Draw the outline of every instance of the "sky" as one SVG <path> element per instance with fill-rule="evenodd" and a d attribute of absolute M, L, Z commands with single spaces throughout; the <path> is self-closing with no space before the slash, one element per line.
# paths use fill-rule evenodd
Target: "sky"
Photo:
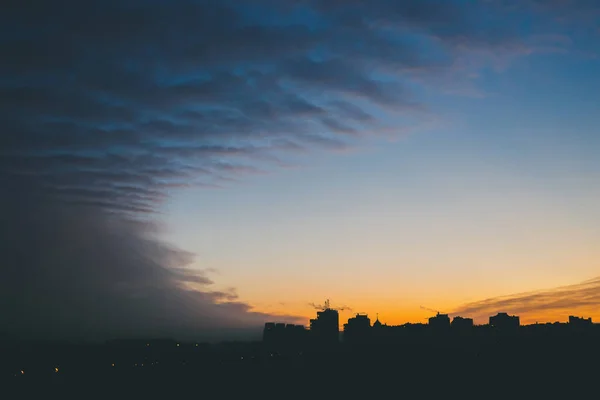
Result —
<path fill-rule="evenodd" d="M 480 324 L 499 311 L 519 314 L 522 322 L 566 320 L 570 314 L 599 318 L 600 222 L 600 75 L 600 5 L 591 0 L 388 0 L 118 1 L 90 2 L 34 0 L 30 2 L 10 1 L 0 17 L 0 48 L 5 60 L 0 66 L 0 180 L 3 189 L 0 198 L 0 330 L 16 335 L 92 339 L 120 336 L 174 336 L 184 338 L 239 337 L 257 333 L 265 321 L 306 322 L 316 311 L 310 304 L 330 299 L 334 307 L 347 307 L 341 321 L 359 311 L 391 324 L 425 321 L 432 309 L 473 318 Z"/>

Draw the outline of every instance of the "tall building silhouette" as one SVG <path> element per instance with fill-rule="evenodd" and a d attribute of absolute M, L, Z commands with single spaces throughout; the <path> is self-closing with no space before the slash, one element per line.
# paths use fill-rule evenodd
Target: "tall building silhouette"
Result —
<path fill-rule="evenodd" d="M 322 344 L 333 344 L 339 342 L 339 314 L 337 310 L 329 308 L 328 303 L 324 310 L 317 312 L 317 318 L 310 320 L 310 336 L 315 343 Z"/>

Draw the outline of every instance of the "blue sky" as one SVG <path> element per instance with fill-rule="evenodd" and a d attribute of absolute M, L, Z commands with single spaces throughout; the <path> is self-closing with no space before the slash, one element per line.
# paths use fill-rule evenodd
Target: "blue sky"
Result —
<path fill-rule="evenodd" d="M 198 252 L 198 265 L 223 270 L 220 282 L 230 282 L 262 304 L 271 305 L 259 281 L 274 276 L 269 285 L 285 285 L 285 291 L 275 290 L 271 303 L 285 298 L 289 287 L 284 278 L 288 274 L 317 290 L 307 292 L 304 285 L 289 297 L 300 303 L 312 301 L 311 296 L 325 296 L 334 291 L 342 302 L 353 298 L 353 290 L 361 292 L 360 281 L 377 284 L 377 279 L 398 279 L 398 288 L 405 289 L 402 280 L 414 278 L 444 292 L 444 285 L 463 290 L 463 298 L 447 289 L 446 294 L 451 305 L 476 298 L 552 287 L 593 277 L 597 270 L 598 254 L 594 249 L 600 210 L 596 204 L 600 191 L 599 132 L 597 60 L 572 54 L 577 52 L 570 48 L 567 54 L 534 54 L 515 59 L 501 72 L 485 72 L 475 85 L 481 96 L 426 92 L 423 97 L 435 116 L 406 136 L 401 130 L 396 139 L 368 140 L 368 144 L 350 153 L 306 156 L 296 170 L 278 170 L 269 175 L 251 177 L 244 183 L 217 190 L 188 192 L 170 201 L 168 209 L 172 240 Z M 404 260 L 405 247 L 432 240 L 431 246 L 420 251 L 439 255 L 426 256 L 417 252 Z M 420 287 L 412 297 L 424 302 L 433 294 Z M 337 258 L 330 254 L 347 252 L 346 246 L 360 246 L 360 252 Z M 390 286 L 373 297 L 395 296 Z M 483 246 L 485 250 L 453 251 L 451 247 L 463 248 Z M 358 256 L 361 260 L 348 271 L 344 264 Z M 341 292 L 335 289 L 343 279 L 352 281 Z M 257 289 L 245 288 L 245 282 L 255 283 Z M 377 270 L 374 282 L 366 278 Z M 293 261 L 309 253 L 308 260 Z"/>
<path fill-rule="evenodd" d="M 0 203 L 3 218 L 1 256 L 10 263 L 0 278 L 0 290 L 6 301 L 26 293 L 31 300 L 14 316 L 0 308 L 15 327 L 28 333 L 52 316 L 51 309 L 65 309 L 59 327 L 79 326 L 81 335 L 103 328 L 122 333 L 142 330 L 193 335 L 259 327 L 267 319 L 304 320 L 314 312 L 308 305 L 325 297 L 397 323 L 426 318 L 418 305 L 466 313 L 480 321 L 501 306 L 522 314 L 522 321 L 565 318 L 571 310 L 592 315 L 600 298 L 598 282 L 577 284 L 597 276 L 599 264 L 600 174 L 598 22 L 600 7 L 591 0 L 358 1 L 310 0 L 281 1 L 137 0 L 90 3 L 62 0 L 61 6 L 41 1 L 12 3 L 0 17 L 0 48 L 8 61 L 0 65 L 0 112 L 6 127 L 0 141 L 0 179 L 8 194 Z M 532 302 L 518 293 L 547 289 Z M 554 289 L 569 284 L 568 292 Z"/>

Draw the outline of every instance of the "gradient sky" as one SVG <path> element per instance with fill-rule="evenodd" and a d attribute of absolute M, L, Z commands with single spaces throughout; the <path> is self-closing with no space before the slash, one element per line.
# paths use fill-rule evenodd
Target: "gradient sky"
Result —
<path fill-rule="evenodd" d="M 600 78 L 596 71 L 600 65 L 591 47 L 590 38 L 535 14 L 522 13 L 521 19 L 537 18 L 540 24 L 548 27 L 545 34 L 521 35 L 523 48 L 494 60 L 473 53 L 473 66 L 458 78 L 467 80 L 446 91 L 454 82 L 442 82 L 439 87 L 427 87 L 427 82 L 414 81 L 414 90 L 430 114 L 419 124 L 390 132 L 391 138 L 371 140 L 348 153 L 305 156 L 297 168 L 290 170 L 269 170 L 270 174 L 250 177 L 243 184 L 225 185 L 223 189 L 190 191 L 176 196 L 167 205 L 173 241 L 198 254 L 197 266 L 219 270 L 219 283 L 236 287 L 241 297 L 263 311 L 291 310 L 310 317 L 314 312 L 307 304 L 328 297 L 359 312 L 378 313 L 389 322 L 418 321 L 429 315 L 420 305 L 451 311 L 465 303 L 495 296 L 560 286 L 596 276 L 600 263 L 598 223 L 600 219 L 600 162 L 597 156 L 600 146 Z M 390 126 L 407 124 L 392 113 L 381 118 Z M 523 317 L 545 320 L 546 314 L 534 313 Z M 532 21 L 519 28 L 531 31 Z"/>
<path fill-rule="evenodd" d="M 55 330 L 57 336 L 76 331 L 83 337 L 104 327 L 107 334 L 223 334 L 224 330 L 259 326 L 266 320 L 305 321 L 315 313 L 308 303 L 331 302 L 391 323 L 420 322 L 432 314 L 419 306 L 475 317 L 479 323 L 496 311 L 518 312 L 524 322 L 566 319 L 571 312 L 598 318 L 600 254 L 600 58 L 600 6 L 593 0 L 419 0 L 171 1 L 41 2 L 10 2 L 0 19 L 0 48 L 8 61 L 0 65 L 0 114 L 6 128 L 0 140 L 0 180 L 3 186 L 0 256 L 8 262 L 0 281 L 4 305 L 29 296 L 20 308 L 5 308 L 2 322 L 20 332 Z"/>

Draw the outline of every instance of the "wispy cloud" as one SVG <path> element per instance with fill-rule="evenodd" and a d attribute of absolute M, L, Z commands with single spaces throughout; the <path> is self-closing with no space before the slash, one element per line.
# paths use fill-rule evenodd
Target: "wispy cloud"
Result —
<path fill-rule="evenodd" d="M 346 151 L 374 133 L 384 132 L 387 137 L 397 125 L 384 116 L 402 111 L 427 120 L 431 117 L 413 86 L 430 85 L 443 91 L 446 83 L 468 79 L 478 70 L 523 53 L 524 39 L 492 2 L 475 2 L 467 7 L 462 2 L 435 0 L 377 0 L 369 1 L 300 0 L 292 1 L 258 0 L 251 2 L 199 0 L 162 1 L 114 0 L 100 2 L 8 0 L 0 14 L 0 49 L 4 59 L 0 66 L 0 181 L 3 195 L 0 199 L 0 257 L 7 266 L 0 271 L 0 317 L 2 324 L 22 332 L 74 332 L 143 330 L 199 332 L 239 324 L 258 324 L 268 316 L 251 312 L 250 306 L 213 288 L 209 277 L 181 272 L 191 255 L 163 244 L 155 228 L 138 222 L 152 220 L 162 204 L 174 191 L 190 187 L 217 188 L 234 183 L 246 174 L 264 173 L 289 165 L 290 154 L 303 155 L 317 150 Z M 182 287 L 183 282 L 193 283 L 197 290 Z"/>
<path fill-rule="evenodd" d="M 498 312 L 506 312 L 520 315 L 522 321 L 528 323 L 552 319 L 546 322 L 553 322 L 555 317 L 564 320 L 570 315 L 581 313 L 595 313 L 600 301 L 600 278 L 595 278 L 580 283 L 556 288 L 517 294 L 487 299 L 463 305 L 454 311 L 453 315 L 471 316 L 481 322 L 486 322 L 489 316 L 494 315 Z"/>
<path fill-rule="evenodd" d="M 436 82 L 441 90 L 451 82 L 464 86 L 453 93 L 476 90 L 470 82 L 473 72 L 487 65 L 504 66 L 508 57 L 524 54 L 525 41 L 515 30 L 488 16 L 495 8 L 482 2 L 469 7 L 450 1 L 407 1 L 341 2 L 322 0 L 301 0 L 284 4 L 260 0 L 241 8 L 237 2 L 191 1 L 168 2 L 108 1 L 96 6 L 65 0 L 58 3 L 30 2 L 27 7 L 12 1 L 1 19 L 6 39 L 0 44 L 8 62 L 1 64 L 0 71 L 8 79 L 0 82 L 0 102 L 6 130 L 0 141 L 3 150 L 2 171 L 38 179 L 42 170 L 53 179 L 42 181 L 58 196 L 69 197 L 62 188 L 77 179 L 79 186 L 100 188 L 114 196 L 102 196 L 107 208 L 122 204 L 121 197 L 128 196 L 129 205 L 144 208 L 163 199 L 158 193 L 138 193 L 136 198 L 120 189 L 133 183 L 160 188 L 165 182 L 209 185 L 240 172 L 277 168 L 281 153 L 317 148 L 336 149 L 355 145 L 356 134 L 392 128 L 363 108 L 366 101 L 381 112 L 426 109 L 409 85 Z M 310 16 L 297 20 L 296 10 Z M 271 18 L 257 18 L 263 13 Z M 26 34 L 24 26 L 33 27 Z"/>

